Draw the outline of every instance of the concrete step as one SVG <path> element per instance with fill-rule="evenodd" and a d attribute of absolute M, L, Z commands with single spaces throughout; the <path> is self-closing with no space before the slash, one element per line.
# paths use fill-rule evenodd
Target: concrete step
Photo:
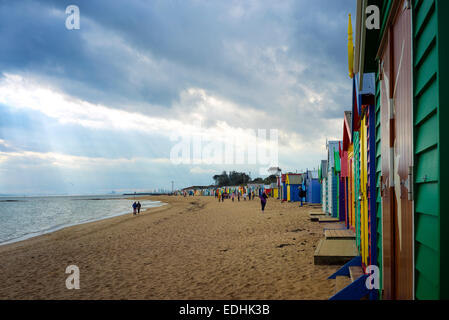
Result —
<path fill-rule="evenodd" d="M 334 223 L 323 223 L 319 224 L 325 229 L 323 230 L 337 230 L 346 229 L 346 227 L 344 223 L 338 223 L 332 222 Z"/>
<path fill-rule="evenodd" d="M 312 216 L 325 216 L 325 213 L 321 211 L 313 211 L 312 213 L 311 211 L 309 215 Z"/>
<path fill-rule="evenodd" d="M 344 265 L 358 255 L 358 251 L 357 249 L 355 240 L 337 240 L 321 239 L 319 242 L 314 254 L 314 265 Z"/>
<path fill-rule="evenodd" d="M 351 230 L 345 229 L 326 229 L 325 228 L 324 233 L 326 239 L 340 240 L 347 239 L 351 239 L 355 240 L 357 238 L 356 237 L 355 233 Z"/>
<path fill-rule="evenodd" d="M 317 212 L 313 212 L 309 213 L 310 220 L 313 222 L 318 222 L 320 217 L 324 217 L 325 215 L 325 213 L 316 211 Z"/>
<path fill-rule="evenodd" d="M 321 223 L 337 223 L 341 221 L 337 218 L 335 218 L 327 216 L 320 216 L 319 221 Z"/>

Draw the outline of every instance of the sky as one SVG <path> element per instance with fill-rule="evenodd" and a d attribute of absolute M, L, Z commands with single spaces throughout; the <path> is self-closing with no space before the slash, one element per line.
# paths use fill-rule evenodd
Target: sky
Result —
<path fill-rule="evenodd" d="M 149 191 L 160 188 L 171 189 L 173 180 L 175 189 L 195 185 L 213 184 L 212 176 L 226 170 L 245 171 L 253 178 L 266 175 L 266 168 L 276 164 L 285 172 L 301 172 L 307 169 L 317 169 L 321 160 L 326 158 L 326 140 L 341 140 L 343 128 L 343 111 L 350 109 L 352 84 L 347 71 L 347 34 L 348 14 L 355 12 L 356 0 L 302 0 L 290 1 L 254 0 L 236 1 L 194 0 L 128 1 L 82 0 L 0 0 L 0 194 L 72 194 Z M 66 29 L 68 5 L 77 5 L 80 13 L 80 29 Z"/>

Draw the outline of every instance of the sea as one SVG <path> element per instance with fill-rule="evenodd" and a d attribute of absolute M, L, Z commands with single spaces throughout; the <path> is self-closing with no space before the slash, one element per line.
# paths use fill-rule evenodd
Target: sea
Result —
<path fill-rule="evenodd" d="M 67 227 L 117 216 L 132 213 L 132 207 L 134 196 L 116 195 L 98 195 L 90 196 L 59 196 L 25 197 L 0 197 L 0 245 L 21 241 L 26 239 L 55 231 Z M 160 201 L 142 200 L 136 195 L 135 200 L 140 202 L 143 210 L 148 208 L 159 207 L 166 204 Z"/>

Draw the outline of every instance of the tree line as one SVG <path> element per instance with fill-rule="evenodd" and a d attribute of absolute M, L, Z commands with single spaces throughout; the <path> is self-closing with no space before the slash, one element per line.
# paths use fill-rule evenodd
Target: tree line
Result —
<path fill-rule="evenodd" d="M 221 174 L 213 176 L 216 187 L 245 185 L 249 183 L 265 184 L 269 184 L 277 182 L 277 178 L 275 175 L 271 175 L 264 179 L 259 177 L 251 180 L 250 176 L 245 173 L 241 172 L 232 171 L 228 173 L 224 170 Z"/>

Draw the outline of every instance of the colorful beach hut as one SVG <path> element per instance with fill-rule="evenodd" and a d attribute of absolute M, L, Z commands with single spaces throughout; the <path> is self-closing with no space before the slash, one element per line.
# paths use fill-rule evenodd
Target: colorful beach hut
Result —
<path fill-rule="evenodd" d="M 344 215 L 344 220 L 348 229 L 353 227 L 352 205 L 352 201 L 351 178 L 352 180 L 351 170 L 352 168 L 349 155 L 350 146 L 352 150 L 352 121 L 351 123 L 352 111 L 344 111 L 343 128 L 343 138 L 340 151 L 341 168 L 340 179 L 340 202 L 341 200 L 340 208 L 341 212 L 340 216 Z"/>
<path fill-rule="evenodd" d="M 281 179 L 282 198 L 282 201 L 287 201 L 287 174 L 282 174 Z"/>
<path fill-rule="evenodd" d="M 329 141 L 327 144 L 328 161 L 327 162 L 328 166 L 327 175 L 327 187 L 328 189 L 327 193 L 328 197 L 328 209 L 327 213 L 331 216 L 337 218 L 339 217 L 339 174 L 337 170 L 336 166 L 339 162 L 339 141 Z"/>
<path fill-rule="evenodd" d="M 318 170 L 307 170 L 305 174 L 304 175 L 304 180 L 303 185 L 306 191 L 306 197 L 305 201 L 308 203 L 317 204 L 321 203 L 321 185 L 319 179 L 319 174 Z"/>
<path fill-rule="evenodd" d="M 320 170 L 320 178 L 321 188 L 322 206 L 322 210 L 324 213 L 328 213 L 329 208 L 328 201 L 328 196 L 327 177 L 328 177 L 327 172 L 328 168 L 328 164 L 327 160 L 323 160 L 321 161 Z"/>
<path fill-rule="evenodd" d="M 277 182 L 270 184 L 270 188 L 271 192 L 270 193 L 271 197 L 276 198 L 278 198 L 278 184 Z"/>
<path fill-rule="evenodd" d="M 300 201 L 299 192 L 299 186 L 301 186 L 303 182 L 303 174 L 297 174 L 290 173 L 286 174 L 286 181 L 287 197 L 287 201 L 292 202 L 298 202 Z"/>

